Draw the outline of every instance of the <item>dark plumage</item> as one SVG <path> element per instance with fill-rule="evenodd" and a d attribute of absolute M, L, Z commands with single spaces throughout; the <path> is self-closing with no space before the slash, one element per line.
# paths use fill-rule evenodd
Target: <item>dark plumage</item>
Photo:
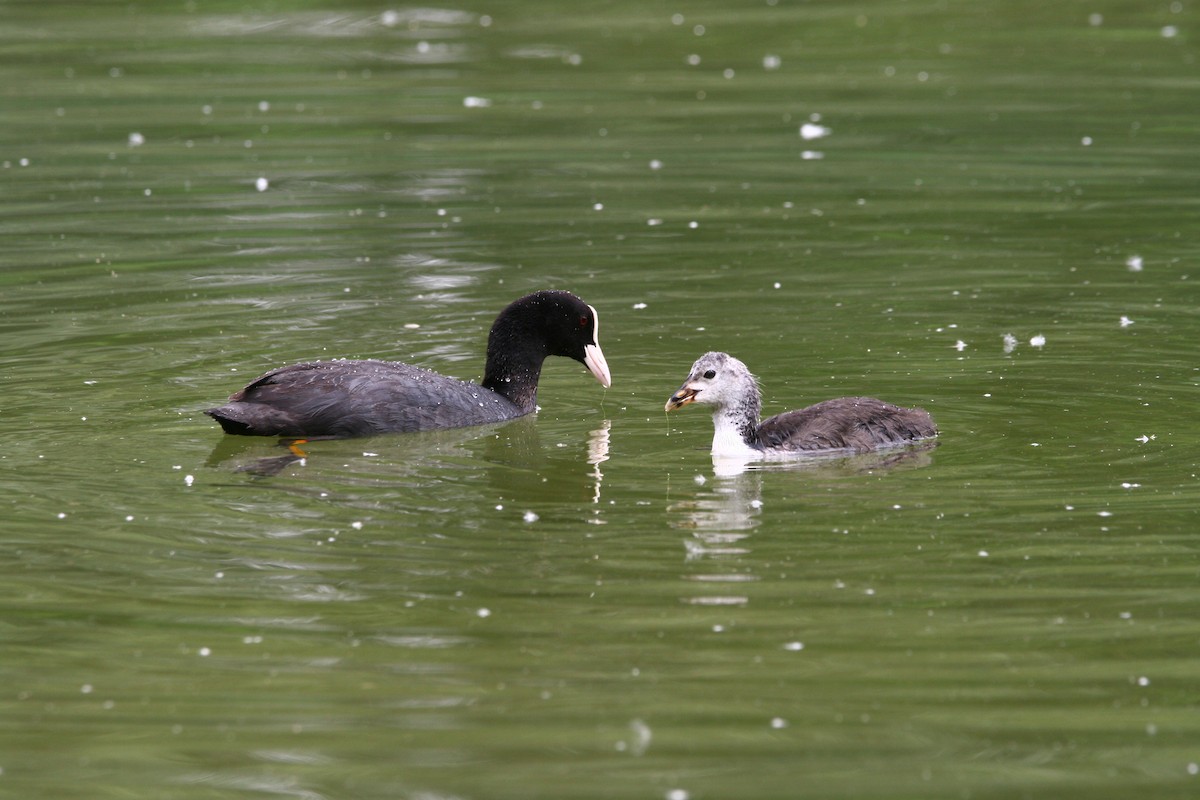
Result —
<path fill-rule="evenodd" d="M 939 433 L 930 415 L 921 408 L 902 408 L 870 397 L 847 397 L 828 400 L 803 409 L 785 412 L 760 422 L 761 395 L 755 378 L 741 361 L 724 353 L 710 351 L 695 362 L 687 379 L 665 404 L 668 411 L 693 403 L 713 405 L 714 433 L 712 455 L 748 458 L 776 458 L 828 451 L 845 450 L 859 453 L 934 437 Z"/>
<path fill-rule="evenodd" d="M 535 411 L 538 380 L 544 359 L 551 355 L 568 357 L 583 363 L 605 388 L 611 385 L 611 377 L 598 341 L 598 317 L 594 308 L 566 291 L 539 291 L 512 302 L 496 319 L 489 334 L 484 380 L 477 385 L 403 363 L 373 360 L 338 360 L 297 364 L 268 372 L 231 396 L 225 405 L 205 411 L 230 434 L 316 438 L 347 437 L 484 424 L 516 418 Z"/>

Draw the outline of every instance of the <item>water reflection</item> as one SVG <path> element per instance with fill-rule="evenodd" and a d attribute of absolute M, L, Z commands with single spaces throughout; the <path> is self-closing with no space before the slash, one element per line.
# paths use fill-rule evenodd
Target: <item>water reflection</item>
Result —
<path fill-rule="evenodd" d="M 685 561 L 724 567 L 724 572 L 685 575 L 686 580 L 726 587 L 718 593 L 693 594 L 682 598 L 685 603 L 700 605 L 745 605 L 749 597 L 731 588 L 759 578 L 742 567 L 741 557 L 751 552 L 746 545 L 751 531 L 760 524 L 761 509 L 762 475 L 754 471 L 746 471 L 739 475 L 718 477 L 711 488 L 703 488 L 687 499 L 674 504 L 667 509 L 677 517 L 671 521 L 672 527 L 690 531 L 691 537 L 684 540 Z M 701 486 L 707 486 L 707 482 L 700 476 Z"/>
<path fill-rule="evenodd" d="M 430 474 L 431 470 L 464 469 L 473 464 L 486 469 L 488 483 L 497 498 L 528 500 L 537 496 L 576 497 L 600 504 L 604 475 L 601 465 L 609 459 L 611 420 L 605 420 L 582 441 L 583 459 L 566 441 L 544 446 L 536 419 L 533 415 L 494 425 L 386 435 L 359 439 L 314 441 L 260 437 L 220 436 L 204 466 L 265 478 L 283 475 L 302 479 L 308 469 L 316 468 L 315 474 L 326 478 L 331 471 L 353 468 L 342 476 L 348 483 L 378 480 L 382 471 L 393 479 Z"/>
<path fill-rule="evenodd" d="M 691 496 L 668 507 L 673 528 L 690 531 L 690 537 L 684 540 L 685 561 L 719 569 L 685 575 L 685 580 L 723 588 L 714 593 L 697 593 L 681 598 L 685 603 L 697 605 L 744 605 L 750 601 L 743 587 L 748 583 L 758 581 L 759 577 L 747 564 L 750 535 L 762 523 L 764 478 L 772 472 L 801 472 L 828 477 L 863 475 L 903 468 L 919 468 L 931 464 L 930 453 L 939 443 L 932 441 L 899 449 L 847 457 L 843 454 L 822 456 L 784 462 L 751 462 L 740 459 L 713 458 L 714 478 L 711 483 L 703 476 L 697 476 L 698 489 Z"/>
<path fill-rule="evenodd" d="M 601 422 L 601 427 L 589 433 L 587 463 L 594 467 L 591 473 L 594 483 L 594 489 L 592 499 L 593 505 L 600 502 L 603 474 L 599 465 L 609 459 L 609 452 L 611 420 L 606 419 Z"/>

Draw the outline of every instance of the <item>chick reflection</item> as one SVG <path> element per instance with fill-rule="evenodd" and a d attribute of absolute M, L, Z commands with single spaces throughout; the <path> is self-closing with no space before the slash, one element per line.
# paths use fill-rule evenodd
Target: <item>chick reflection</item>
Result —
<path fill-rule="evenodd" d="M 704 590 L 680 598 L 683 602 L 694 605 L 742 606 L 750 601 L 744 591 L 745 583 L 758 580 L 757 576 L 746 570 L 744 556 L 751 551 L 746 546 L 751 531 L 760 524 L 762 477 L 760 473 L 751 471 L 732 477 L 717 477 L 710 489 L 702 476 L 696 478 L 701 487 L 689 498 L 669 506 L 668 511 L 677 515 L 671 522 L 672 527 L 691 531 L 691 537 L 684 540 L 685 561 L 704 565 L 700 571 L 685 575 L 683 579 L 704 585 Z"/>

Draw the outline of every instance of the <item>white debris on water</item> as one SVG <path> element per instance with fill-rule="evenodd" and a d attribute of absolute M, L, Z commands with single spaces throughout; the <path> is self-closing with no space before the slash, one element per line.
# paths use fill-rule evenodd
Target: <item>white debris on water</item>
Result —
<path fill-rule="evenodd" d="M 189 487 L 193 485 L 195 479 L 192 474 L 186 474 L 184 478 L 185 485 Z"/>
<path fill-rule="evenodd" d="M 823 152 L 810 150 L 806 150 L 801 153 L 802 160 L 821 160 L 825 157 Z"/>
<path fill-rule="evenodd" d="M 1144 260 L 1142 256 L 1136 254 L 1128 257 L 1124 263 L 1129 271 L 1138 272 L 1142 271 L 1144 267 Z"/>
<path fill-rule="evenodd" d="M 1030 338 L 1029 343 L 1032 347 L 1039 348 L 1044 347 L 1046 343 L 1046 337 L 1040 333 Z"/>
<path fill-rule="evenodd" d="M 539 515 L 532 511 L 526 511 L 523 515 L 523 520 L 527 523 L 533 523 L 539 520 Z"/>
<path fill-rule="evenodd" d="M 956 341 L 954 346 L 957 351 L 960 352 L 964 351 L 968 346 L 966 342 L 960 339 Z"/>
<path fill-rule="evenodd" d="M 128 147 L 138 147 L 144 145 L 146 140 L 143 134 L 139 132 L 131 132 L 128 136 Z"/>
<path fill-rule="evenodd" d="M 786 719 L 779 717 L 773 717 L 770 722 L 770 727 L 773 729 L 782 729 L 787 728 L 789 724 Z"/>
<path fill-rule="evenodd" d="M 1119 323 L 1120 327 L 1124 328 L 1129 326 L 1135 324 L 1134 320 L 1123 314 L 1119 319 Z"/>
<path fill-rule="evenodd" d="M 491 616 L 491 610 L 485 607 L 482 607 L 476 610 L 476 616 L 480 618 L 487 618 Z"/>
<path fill-rule="evenodd" d="M 636 310 L 642 310 L 647 308 L 647 304 L 643 302 L 639 302 L 632 305 L 632 308 Z"/>
<path fill-rule="evenodd" d="M 798 652 L 803 650 L 805 646 L 803 642 L 799 641 L 792 641 L 784 644 L 783 649 L 793 652 Z"/>
<path fill-rule="evenodd" d="M 269 187 L 269 182 L 267 178 L 261 176 L 256 179 L 255 183 L 255 187 L 258 192 L 265 192 Z"/>
<path fill-rule="evenodd" d="M 1002 338 L 1003 346 L 1003 352 L 1007 354 L 1011 353 L 1015 350 L 1019 343 L 1017 337 L 1011 333 L 1005 333 Z"/>
<path fill-rule="evenodd" d="M 464 107 L 469 108 L 486 108 L 492 106 L 492 102 L 490 99 L 476 96 L 469 96 L 464 98 L 463 103 Z"/>
<path fill-rule="evenodd" d="M 762 62 L 763 68 L 768 71 L 778 70 L 781 66 L 782 60 L 780 56 L 773 54 L 768 54 L 763 57 Z"/>
<path fill-rule="evenodd" d="M 662 169 L 663 165 L 662 161 L 658 159 L 652 159 L 649 163 L 649 168 L 656 171 Z"/>
<path fill-rule="evenodd" d="M 812 122 L 807 122 L 799 127 L 799 134 L 801 138 L 807 141 L 827 137 L 833 132 L 829 127 Z"/>

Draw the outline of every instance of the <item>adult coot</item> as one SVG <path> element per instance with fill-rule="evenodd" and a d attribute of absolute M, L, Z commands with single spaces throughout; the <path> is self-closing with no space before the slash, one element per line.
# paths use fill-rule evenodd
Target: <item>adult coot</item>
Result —
<path fill-rule="evenodd" d="M 713 405 L 714 431 L 712 456 L 748 459 L 777 459 L 842 450 L 860 453 L 937 436 L 938 431 L 930 415 L 921 408 L 901 408 L 874 398 L 847 397 L 828 400 L 800 410 L 789 411 L 760 422 L 761 396 L 756 379 L 740 360 L 721 352 L 708 352 L 695 362 L 687 379 L 666 403 L 666 410 L 670 411 L 691 403 Z"/>
<path fill-rule="evenodd" d="M 268 372 L 231 396 L 225 405 L 205 411 L 220 423 L 225 432 L 233 434 L 311 438 L 337 438 L 475 425 L 504 421 L 531 413 L 536 407 L 536 393 L 542 365 L 547 356 L 565 356 L 583 363 L 605 388 L 611 385 L 610 371 L 598 342 L 598 317 L 595 309 L 567 291 L 539 291 L 514 301 L 499 314 L 489 333 L 484 378 L 481 385 L 462 381 L 404 363 L 373 360 L 338 360 L 296 364 Z"/>

